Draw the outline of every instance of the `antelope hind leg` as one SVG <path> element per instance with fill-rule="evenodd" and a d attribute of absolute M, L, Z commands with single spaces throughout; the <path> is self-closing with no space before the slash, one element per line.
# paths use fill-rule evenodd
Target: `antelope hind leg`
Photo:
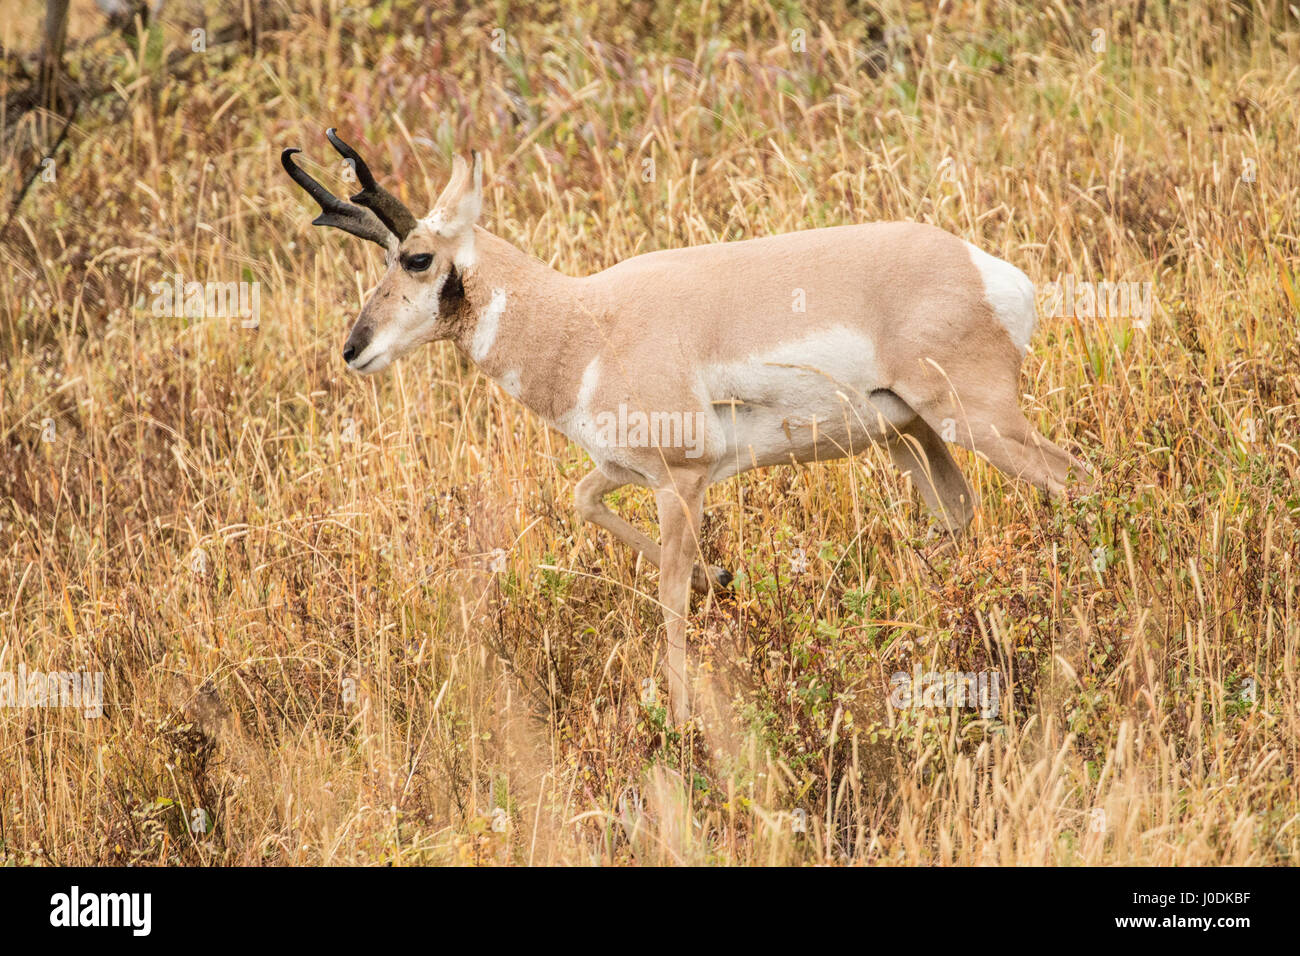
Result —
<path fill-rule="evenodd" d="M 971 489 L 941 438 L 918 416 L 913 422 L 899 430 L 899 434 L 887 442 L 887 449 L 896 467 L 912 480 L 930 511 L 951 535 L 958 536 L 969 526 L 975 512 Z"/>

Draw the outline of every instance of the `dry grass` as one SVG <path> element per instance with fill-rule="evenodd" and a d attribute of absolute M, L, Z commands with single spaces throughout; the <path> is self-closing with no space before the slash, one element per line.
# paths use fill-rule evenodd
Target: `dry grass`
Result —
<path fill-rule="evenodd" d="M 269 8 L 256 53 L 236 44 L 160 66 L 197 20 L 182 3 L 139 57 L 119 36 L 78 46 L 69 62 L 77 79 L 113 91 L 83 106 L 58 160 L 56 182 L 36 181 L 7 233 L 0 264 L 0 669 L 103 671 L 107 713 L 0 708 L 0 864 L 857 863 L 1290 864 L 1298 852 L 1300 19 L 1284 4 L 502 4 L 459 16 L 406 0 L 345 17 L 333 1 Z M 928 220 L 1017 263 L 1040 284 L 1072 274 L 1153 283 L 1157 309 L 1148 329 L 1129 320 L 1046 317 L 1023 376 L 1026 409 L 1049 436 L 1094 463 L 1101 490 L 1057 507 L 966 456 L 984 506 L 971 535 L 955 549 L 927 538 L 928 520 L 881 458 L 748 474 L 714 490 L 705 541 L 711 559 L 742 573 L 735 595 L 695 611 L 692 650 L 710 675 L 701 725 L 669 727 L 659 701 L 642 693 L 659 676 L 655 573 L 595 528 L 581 526 L 569 504 L 584 454 L 508 399 L 446 345 L 433 345 L 376 380 L 347 375 L 337 353 L 381 258 L 355 240 L 310 228 L 307 200 L 281 174 L 277 151 L 330 157 L 320 131 L 330 124 L 368 144 L 372 166 L 422 208 L 442 186 L 453 147 L 484 151 L 489 175 L 487 225 L 570 273 L 602 269 L 635 252 L 877 218 Z M 962 710 L 895 710 L 886 704 L 894 671 L 996 668 L 1013 683 L 996 721 Z M 172 272 L 197 280 L 260 282 L 261 327 L 155 316 L 149 286 Z M 11 59 L 0 106 L 6 126 L 0 178 L 9 199 L 61 124 L 3 106 L 25 82 Z M 1 37 L 11 55 L 35 50 L 34 19 Z M 627 492 L 625 514 L 652 527 L 650 496 Z M 78 4 L 76 42 L 97 30 L 91 5 Z M 807 53 L 791 51 L 791 31 L 806 29 Z M 494 52 L 490 30 L 504 26 L 507 50 Z"/>

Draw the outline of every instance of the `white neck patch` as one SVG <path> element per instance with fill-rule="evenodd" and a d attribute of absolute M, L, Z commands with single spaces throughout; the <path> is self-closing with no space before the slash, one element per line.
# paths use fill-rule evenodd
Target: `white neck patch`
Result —
<path fill-rule="evenodd" d="M 453 262 L 462 273 L 472 269 L 477 263 L 477 253 L 474 238 L 473 230 L 469 229 L 465 232 L 457 246 L 452 258 Z"/>
<path fill-rule="evenodd" d="M 517 370 L 509 370 L 500 378 L 499 383 L 504 390 L 515 399 L 519 399 L 521 395 L 522 389 L 521 377 Z"/>
<path fill-rule="evenodd" d="M 471 358 L 476 362 L 480 363 L 490 354 L 499 332 L 500 320 L 506 306 L 507 296 L 504 289 L 493 289 L 490 302 L 479 316 L 470 348 Z"/>

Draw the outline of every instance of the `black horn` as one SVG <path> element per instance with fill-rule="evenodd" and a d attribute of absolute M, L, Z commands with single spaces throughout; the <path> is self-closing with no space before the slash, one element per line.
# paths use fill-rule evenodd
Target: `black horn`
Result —
<path fill-rule="evenodd" d="M 321 208 L 321 214 L 313 220 L 313 225 L 339 228 L 355 236 L 372 241 L 387 249 L 395 232 L 370 209 L 348 203 L 338 198 L 293 161 L 292 157 L 302 150 L 295 148 L 287 148 L 282 151 L 281 162 L 288 175 L 316 201 Z"/>
<path fill-rule="evenodd" d="M 365 162 L 354 149 L 338 137 L 334 128 L 330 128 L 325 134 L 336 150 L 351 163 L 363 190 L 350 197 L 351 201 L 372 210 L 391 232 L 401 240 L 415 227 L 417 219 L 400 201 L 377 182 Z"/>

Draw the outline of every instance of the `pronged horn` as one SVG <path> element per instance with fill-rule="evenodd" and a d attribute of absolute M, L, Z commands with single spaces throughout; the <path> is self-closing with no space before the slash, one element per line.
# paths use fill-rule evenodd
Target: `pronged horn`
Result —
<path fill-rule="evenodd" d="M 354 170 L 363 188 L 349 200 L 372 210 L 400 241 L 416 226 L 416 217 L 393 195 L 377 183 L 365 162 L 354 149 L 337 136 L 335 128 L 330 128 L 325 134 L 336 150 L 353 165 Z"/>
<path fill-rule="evenodd" d="M 336 227 L 358 237 L 372 241 L 387 249 L 393 237 L 392 230 L 371 210 L 345 202 L 333 194 L 304 170 L 295 164 L 291 157 L 302 151 L 297 148 L 287 148 L 282 151 L 281 162 L 288 175 L 316 201 L 322 210 L 321 214 L 313 220 L 313 225 Z"/>

